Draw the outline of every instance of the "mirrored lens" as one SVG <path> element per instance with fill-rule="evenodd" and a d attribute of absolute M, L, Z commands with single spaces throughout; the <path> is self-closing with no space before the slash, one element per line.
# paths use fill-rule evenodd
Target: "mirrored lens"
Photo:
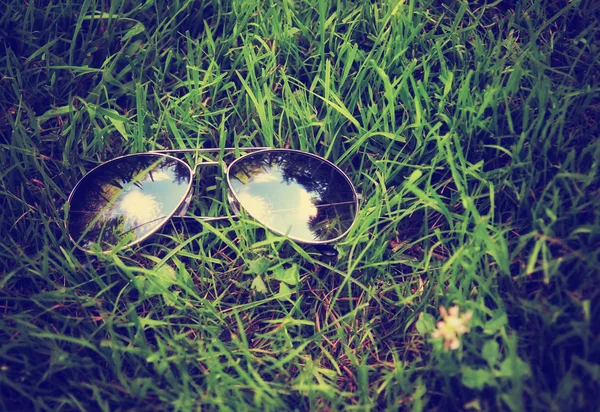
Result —
<path fill-rule="evenodd" d="M 275 232 L 288 235 L 292 239 L 302 242 L 327 242 L 342 236 L 351 228 L 356 216 L 357 201 L 354 188 L 344 174 L 332 164 L 321 158 L 305 153 L 288 150 L 270 150 L 246 155 L 232 163 L 227 174 L 231 189 L 236 200 L 250 215 Z"/>
<path fill-rule="evenodd" d="M 89 249 L 96 242 L 105 252 L 117 245 L 126 245 L 139 241 L 160 228 L 177 209 L 184 200 L 191 186 L 192 172 L 188 165 L 178 159 L 166 155 L 150 154 L 140 154 L 120 158 L 101 165 L 86 175 L 76 186 L 69 199 L 70 207 L 68 219 L 68 232 L 77 245 L 85 249 Z"/>

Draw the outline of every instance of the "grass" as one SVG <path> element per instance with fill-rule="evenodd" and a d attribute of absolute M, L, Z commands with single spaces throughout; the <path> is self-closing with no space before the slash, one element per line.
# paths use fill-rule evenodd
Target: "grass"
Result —
<path fill-rule="evenodd" d="M 588 410 L 598 405 L 600 373 L 600 199 L 598 122 L 600 118 L 600 27 L 597 2 L 584 0 L 467 2 L 329 0 L 283 1 L 144 1 L 57 0 L 49 3 L 3 0 L 0 21 L 0 314 L 0 405 L 5 410 L 288 409 Z M 98 257 L 75 251 L 65 231 L 65 203 L 71 189 L 87 170 L 119 155 L 151 150 L 226 146 L 288 147 L 322 155 L 345 170 L 363 196 L 358 223 L 337 246 L 338 260 L 329 260 L 247 220 L 224 223 L 172 223 L 139 247 Z M 227 210 L 222 171 L 202 167 L 192 213 L 217 216 Z M 442 305 L 472 312 L 471 328 L 457 350 L 447 350 L 432 335 Z"/>

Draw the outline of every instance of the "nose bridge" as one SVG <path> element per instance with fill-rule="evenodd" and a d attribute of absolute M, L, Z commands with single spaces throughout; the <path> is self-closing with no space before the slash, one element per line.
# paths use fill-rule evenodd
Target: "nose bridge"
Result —
<path fill-rule="evenodd" d="M 221 165 L 221 162 L 217 161 L 201 161 L 203 162 L 199 162 L 195 163 L 193 170 L 194 177 L 196 175 L 199 167 L 208 166 L 217 166 Z"/>
<path fill-rule="evenodd" d="M 202 178 L 198 174 L 203 173 L 199 170 L 204 167 L 208 167 L 217 168 L 215 175 L 220 175 L 223 179 L 223 175 L 227 173 L 228 165 L 222 160 L 217 161 L 200 161 L 195 164 L 192 169 L 193 177 L 193 182 L 199 183 Z M 195 196 L 202 196 L 202 190 L 194 192 L 194 183 L 188 196 L 177 213 L 177 216 L 182 218 L 187 217 L 186 215 L 191 204 Z M 198 218 L 205 221 L 219 220 L 231 217 L 236 217 L 238 213 L 238 208 L 237 210 L 233 204 L 233 214 L 225 216 L 194 216 L 194 218 Z M 216 183 L 217 190 L 215 194 L 218 199 L 218 193 L 220 193 L 218 177 Z M 227 204 L 232 205 L 228 194 L 226 196 L 227 200 Z M 206 172 L 210 175 L 213 175 L 214 170 L 210 170 Z M 226 189 L 228 193 L 229 189 Z"/>
<path fill-rule="evenodd" d="M 183 154 L 196 154 L 195 161 L 196 162 L 193 171 L 194 175 L 195 175 L 199 166 L 217 166 L 221 164 L 226 165 L 222 159 L 218 161 L 207 160 L 198 162 L 206 157 L 200 155 L 205 154 L 219 153 L 227 155 L 234 154 L 241 152 L 252 152 L 270 149 L 269 147 L 262 147 L 260 146 L 256 147 L 242 147 L 208 148 L 186 149 L 172 149 L 154 150 L 146 153 L 166 154 L 170 155 Z"/>

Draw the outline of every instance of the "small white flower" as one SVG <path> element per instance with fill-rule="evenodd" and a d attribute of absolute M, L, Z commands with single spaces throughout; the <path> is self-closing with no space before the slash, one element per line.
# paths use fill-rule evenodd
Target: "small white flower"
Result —
<path fill-rule="evenodd" d="M 440 338 L 444 338 L 444 346 L 446 349 L 455 350 L 459 348 L 460 344 L 459 337 L 464 334 L 470 331 L 469 322 L 472 316 L 472 312 L 469 311 L 459 317 L 459 308 L 456 306 L 451 307 L 448 311 L 441 305 L 440 310 L 443 320 L 437 323 L 437 329 L 432 332 L 432 338 L 436 339 Z"/>

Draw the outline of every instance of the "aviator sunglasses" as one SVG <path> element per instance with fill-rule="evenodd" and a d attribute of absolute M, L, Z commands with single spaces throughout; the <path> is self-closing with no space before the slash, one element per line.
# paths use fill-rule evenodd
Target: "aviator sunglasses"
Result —
<path fill-rule="evenodd" d="M 191 149 L 158 151 L 122 156 L 103 163 L 88 172 L 74 187 L 68 199 L 67 231 L 70 237 L 77 247 L 86 251 L 99 249 L 104 252 L 136 245 L 160 230 L 174 216 L 185 216 L 192 200 L 193 182 L 198 166 L 221 165 L 225 168 L 228 202 L 234 213 L 230 216 L 206 217 L 197 215 L 196 219 L 208 221 L 238 217 L 241 210 L 268 229 L 302 244 L 317 245 L 328 245 L 341 239 L 348 233 L 357 218 L 359 197 L 349 177 L 333 163 L 317 155 L 290 149 L 259 148 L 239 148 L 247 153 L 229 163 L 207 161 L 197 162 L 194 168 L 171 154 L 232 151 L 237 149 Z"/>

